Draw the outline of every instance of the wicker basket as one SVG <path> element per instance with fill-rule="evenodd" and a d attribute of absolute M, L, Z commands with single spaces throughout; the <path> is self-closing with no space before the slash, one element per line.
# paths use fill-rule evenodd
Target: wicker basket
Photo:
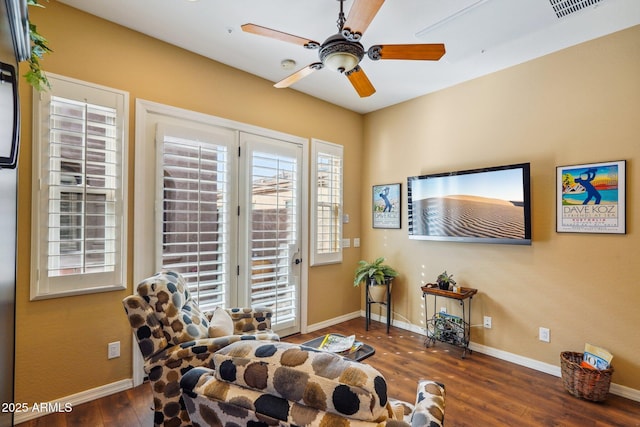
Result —
<path fill-rule="evenodd" d="M 608 394 L 610 386 L 612 374 L 614 370 L 612 365 L 606 370 L 601 370 L 586 368 L 580 365 L 583 359 L 583 353 L 571 352 L 566 351 L 561 353 L 561 373 L 564 386 L 568 392 L 577 397 L 595 402 L 604 401 Z"/>

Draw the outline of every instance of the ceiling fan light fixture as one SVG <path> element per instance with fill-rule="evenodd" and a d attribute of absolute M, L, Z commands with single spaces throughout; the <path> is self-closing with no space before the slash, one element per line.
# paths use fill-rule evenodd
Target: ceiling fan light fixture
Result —
<path fill-rule="evenodd" d="M 354 55 L 346 52 L 336 52 L 328 55 L 324 58 L 324 65 L 329 69 L 333 71 L 341 72 L 341 73 L 349 71 L 356 67 L 360 61 L 360 59 Z"/>
<path fill-rule="evenodd" d="M 360 43 L 347 41 L 341 34 L 335 34 L 326 40 L 322 45 L 319 52 L 319 57 L 325 67 L 341 73 L 349 71 L 356 67 L 364 55 L 364 48 Z"/>

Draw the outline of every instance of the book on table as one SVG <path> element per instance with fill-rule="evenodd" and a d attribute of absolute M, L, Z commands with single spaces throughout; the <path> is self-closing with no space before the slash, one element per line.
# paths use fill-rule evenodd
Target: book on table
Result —
<path fill-rule="evenodd" d="M 355 341 L 355 335 L 345 336 L 338 334 L 326 334 L 322 342 L 318 348 L 321 350 L 336 353 L 349 353 L 357 351 L 363 344 L 359 341 Z"/>

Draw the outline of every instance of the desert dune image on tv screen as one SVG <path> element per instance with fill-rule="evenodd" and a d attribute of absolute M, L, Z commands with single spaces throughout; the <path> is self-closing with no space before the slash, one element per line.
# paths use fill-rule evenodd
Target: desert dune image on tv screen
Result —
<path fill-rule="evenodd" d="M 522 170 L 502 170 L 433 178 L 417 182 L 417 186 L 412 188 L 413 198 L 412 208 L 413 218 L 413 234 L 436 237 L 445 237 L 501 239 L 525 239 L 524 206 L 524 198 L 522 184 Z"/>

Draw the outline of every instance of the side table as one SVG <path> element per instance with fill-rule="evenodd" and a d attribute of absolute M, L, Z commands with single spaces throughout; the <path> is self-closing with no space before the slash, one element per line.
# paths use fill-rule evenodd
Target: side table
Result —
<path fill-rule="evenodd" d="M 449 343 L 463 348 L 462 358 L 464 359 L 467 351 L 472 352 L 469 348 L 470 336 L 471 302 L 473 295 L 477 294 L 477 289 L 463 287 L 459 287 L 457 292 L 422 286 L 421 288 L 423 295 L 425 306 L 425 314 L 427 338 L 424 345 L 428 346 L 438 341 Z M 458 300 L 462 308 L 462 317 L 453 316 L 448 314 L 437 312 L 437 297 L 441 297 Z M 432 295 L 434 298 L 434 314 L 429 318 L 427 304 L 427 295 Z M 465 312 L 465 301 L 468 301 L 467 307 L 468 315 Z"/>
<path fill-rule="evenodd" d="M 370 345 L 363 343 L 357 350 L 344 353 L 334 353 L 356 361 L 360 361 L 368 357 L 369 357 L 375 353 L 375 349 Z M 318 337 L 300 344 L 301 345 L 311 347 L 316 349 L 320 349 L 319 348 L 326 336 L 324 335 Z M 332 334 L 337 335 L 344 336 L 339 334 Z"/>

